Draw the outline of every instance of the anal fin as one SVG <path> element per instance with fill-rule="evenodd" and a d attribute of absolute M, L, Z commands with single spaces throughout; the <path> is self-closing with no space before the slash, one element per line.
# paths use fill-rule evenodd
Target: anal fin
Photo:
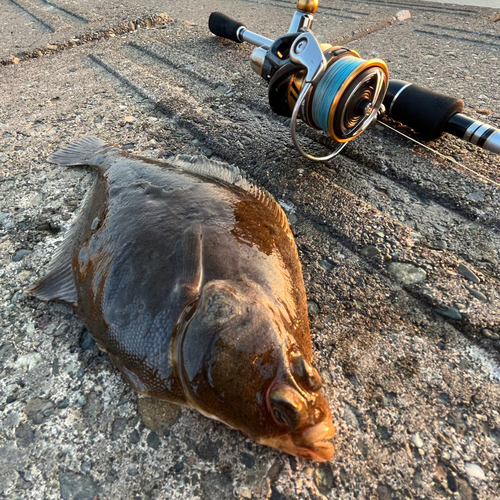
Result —
<path fill-rule="evenodd" d="M 79 248 L 86 236 L 89 220 L 92 220 L 93 200 L 102 196 L 101 191 L 105 188 L 96 174 L 93 185 L 86 195 L 82 203 L 83 207 L 66 234 L 64 238 L 49 264 L 45 275 L 34 285 L 25 291 L 43 300 L 59 300 L 64 301 L 75 307 L 77 306 L 78 298 L 73 271 L 73 256 L 75 249 Z"/>

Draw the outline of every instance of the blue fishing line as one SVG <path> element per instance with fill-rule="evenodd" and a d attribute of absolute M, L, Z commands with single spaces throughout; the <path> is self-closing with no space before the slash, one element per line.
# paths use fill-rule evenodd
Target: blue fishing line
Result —
<path fill-rule="evenodd" d="M 328 118 L 331 106 L 338 92 L 342 85 L 348 77 L 354 70 L 365 62 L 363 59 L 349 56 L 340 59 L 329 67 L 325 72 L 317 85 L 312 104 L 312 119 L 315 125 L 328 133 Z"/>

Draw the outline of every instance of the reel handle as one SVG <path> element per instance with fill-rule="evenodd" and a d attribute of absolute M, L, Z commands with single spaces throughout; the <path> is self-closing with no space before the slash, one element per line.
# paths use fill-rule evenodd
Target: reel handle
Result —
<path fill-rule="evenodd" d="M 269 46 L 273 44 L 273 40 L 267 38 L 259 34 L 250 31 L 241 23 L 219 12 L 212 12 L 209 18 L 209 28 L 212 33 L 217 36 L 231 40 L 238 43 L 246 42 L 258 47 L 265 46 Z"/>
<path fill-rule="evenodd" d="M 468 117 L 461 113 L 464 105 L 463 101 L 424 88 L 418 85 L 398 80 L 391 80 L 383 103 L 386 109 L 385 114 L 397 121 L 412 128 L 429 139 L 435 139 L 445 132 L 449 133 L 463 140 L 500 155 L 500 130 Z"/>
<path fill-rule="evenodd" d="M 238 36 L 238 29 L 246 27 L 241 23 L 220 12 L 212 12 L 209 18 L 209 28 L 212 33 L 217 36 L 231 40 L 238 43 L 244 42 Z"/>

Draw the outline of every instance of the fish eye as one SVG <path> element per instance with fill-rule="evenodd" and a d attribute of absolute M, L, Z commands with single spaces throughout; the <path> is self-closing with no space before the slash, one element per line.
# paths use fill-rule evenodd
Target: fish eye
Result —
<path fill-rule="evenodd" d="M 287 423 L 283 417 L 282 413 L 277 409 L 276 408 L 273 410 L 273 414 L 278 423 L 282 424 L 283 425 L 287 425 Z"/>
<path fill-rule="evenodd" d="M 316 369 L 307 363 L 305 359 L 300 355 L 291 362 L 291 370 L 294 377 L 300 384 L 304 388 L 316 392 L 320 390 L 322 386 L 322 382 L 320 377 Z"/>
<path fill-rule="evenodd" d="M 287 387 L 282 387 L 272 392 L 270 396 L 270 402 L 273 416 L 276 422 L 287 427 L 293 431 L 301 424 L 301 414 L 300 410 L 303 406 L 302 397 L 294 390 Z"/>

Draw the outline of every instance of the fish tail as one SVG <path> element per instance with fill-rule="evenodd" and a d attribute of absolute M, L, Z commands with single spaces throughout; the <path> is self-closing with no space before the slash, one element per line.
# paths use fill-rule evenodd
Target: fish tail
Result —
<path fill-rule="evenodd" d="M 57 151 L 48 158 L 48 162 L 68 166 L 85 165 L 89 165 L 93 163 L 91 160 L 99 153 L 111 147 L 112 146 L 103 141 L 92 137 L 88 137 L 67 145 Z"/>

